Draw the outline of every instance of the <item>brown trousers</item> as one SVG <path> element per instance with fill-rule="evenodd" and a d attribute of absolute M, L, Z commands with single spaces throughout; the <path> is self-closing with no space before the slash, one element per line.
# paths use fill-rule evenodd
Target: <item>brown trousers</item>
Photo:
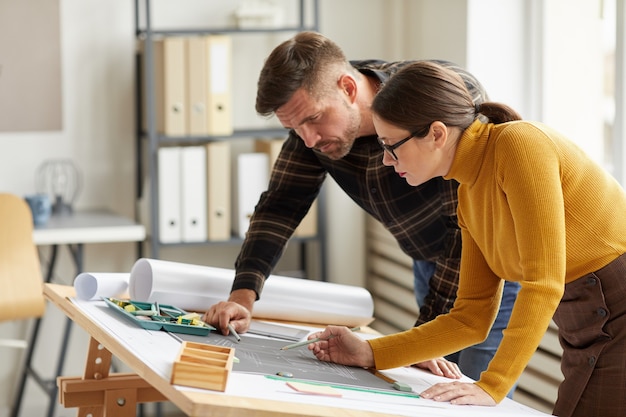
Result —
<path fill-rule="evenodd" d="M 560 342 L 564 350 L 561 364 L 561 368 L 565 378 L 559 388 L 558 397 L 553 414 L 560 417 L 626 417 L 626 253 L 599 270 L 586 275 L 566 285 L 563 298 L 554 316 L 554 321 L 558 325 Z"/>

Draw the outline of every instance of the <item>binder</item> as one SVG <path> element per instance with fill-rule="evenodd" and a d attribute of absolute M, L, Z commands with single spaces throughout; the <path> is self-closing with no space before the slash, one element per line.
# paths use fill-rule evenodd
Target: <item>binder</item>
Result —
<path fill-rule="evenodd" d="M 186 97 L 185 42 L 183 37 L 164 37 L 166 38 L 153 40 L 155 85 L 155 102 L 157 121 L 156 126 L 159 133 L 170 136 L 183 136 L 187 134 Z"/>
<path fill-rule="evenodd" d="M 206 52 L 206 38 L 203 36 L 195 36 L 186 38 L 186 45 L 185 53 L 186 57 L 187 103 L 187 131 L 189 135 L 196 136 L 207 135 L 209 131 L 208 125 L 207 100 L 208 89 L 207 86 L 208 78 Z"/>
<path fill-rule="evenodd" d="M 237 161 L 235 170 L 236 184 L 234 233 L 244 239 L 249 226 L 250 220 L 260 196 L 267 188 L 268 182 L 269 158 L 267 154 L 256 152 L 254 153 L 242 153 L 237 156 Z"/>
<path fill-rule="evenodd" d="M 207 180 L 206 171 L 207 167 L 206 154 L 206 148 L 203 146 L 186 146 L 181 149 L 181 161 L 180 165 L 181 171 L 181 236 L 183 242 L 202 242 L 207 240 Z"/>
<path fill-rule="evenodd" d="M 316 199 L 312 204 L 309 210 L 300 223 L 294 232 L 293 236 L 302 238 L 307 237 L 314 237 L 317 233 L 318 204 Z M 258 152 L 262 152 L 267 154 L 269 158 L 269 175 L 271 175 L 272 168 L 282 148 L 285 139 L 257 139 L 255 142 L 255 150 Z"/>
<path fill-rule="evenodd" d="M 206 58 L 206 74 L 209 76 L 206 84 L 208 135 L 231 135 L 233 131 L 232 90 L 231 72 L 232 62 L 232 42 L 230 36 L 226 35 L 206 35 L 204 38 L 205 42 Z"/>
<path fill-rule="evenodd" d="M 159 239 L 161 243 L 176 243 L 182 240 L 181 224 L 180 188 L 181 180 L 180 161 L 181 147 L 163 147 L 158 149 L 158 196 L 159 216 L 158 220 L 159 228 Z"/>
<path fill-rule="evenodd" d="M 232 206 L 231 202 L 232 192 L 232 180 L 230 143 L 223 141 L 220 142 L 210 142 L 206 144 L 207 184 L 207 230 L 208 240 L 213 241 L 230 239 L 231 235 L 231 216 Z"/>

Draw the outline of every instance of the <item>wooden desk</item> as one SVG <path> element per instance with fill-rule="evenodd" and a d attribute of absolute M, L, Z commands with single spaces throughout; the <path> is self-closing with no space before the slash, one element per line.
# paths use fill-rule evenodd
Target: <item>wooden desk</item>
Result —
<path fill-rule="evenodd" d="M 76 270 L 76 275 L 83 272 L 84 254 L 84 245 L 92 243 L 137 242 L 144 241 L 146 234 L 144 226 L 127 217 L 121 216 L 107 209 L 94 209 L 90 210 L 79 210 L 70 215 L 52 215 L 45 225 L 35 227 L 33 233 L 33 240 L 36 245 L 51 245 L 50 260 L 45 273 L 45 282 L 50 283 L 53 279 L 59 248 L 64 245 L 68 247 Z M 57 391 L 55 378 L 60 375 L 63 369 L 67 347 L 71 330 L 71 320 L 67 320 L 61 341 L 61 346 L 55 376 L 49 381 L 41 377 L 32 367 L 32 361 L 42 318 L 36 320 L 27 348 L 25 363 L 21 373 L 15 400 L 10 417 L 18 417 L 22 403 L 27 377 L 31 376 L 49 397 L 48 417 L 53 417 Z"/>
<path fill-rule="evenodd" d="M 43 295 L 92 336 L 85 374 L 82 378 L 59 378 L 59 384 L 65 384 L 72 393 L 66 394 L 66 406 L 83 406 L 78 416 L 87 416 L 85 407 L 90 406 L 89 412 L 94 416 L 134 417 L 136 403 L 166 399 L 172 402 L 190 417 L 211 416 L 283 417 L 306 416 L 368 417 L 424 415 L 435 409 L 438 416 L 492 416 L 505 417 L 509 415 L 534 417 L 547 415 L 523 406 L 508 399 L 496 407 L 468 407 L 437 403 L 427 400 L 368 393 L 359 393 L 363 398 L 358 404 L 346 395 L 342 398 L 297 394 L 289 390 L 283 382 L 271 380 L 259 375 L 232 373 L 225 393 L 174 386 L 169 383 L 171 367 L 181 343 L 165 332 L 149 332 L 118 318 L 101 302 L 74 302 L 74 288 L 53 284 L 46 284 Z M 111 355 L 115 355 L 133 371 L 133 375 L 119 375 L 107 373 Z M 414 372 L 421 378 L 438 378 L 413 368 L 403 368 L 401 372 Z M 412 403 L 407 411 L 407 401 L 421 401 L 424 408 L 417 408 Z M 243 385 L 249 386 L 253 378 L 253 390 L 244 391 Z M 96 358 L 100 358 L 98 368 L 94 370 Z M 101 303 L 88 305 L 79 303 Z"/>

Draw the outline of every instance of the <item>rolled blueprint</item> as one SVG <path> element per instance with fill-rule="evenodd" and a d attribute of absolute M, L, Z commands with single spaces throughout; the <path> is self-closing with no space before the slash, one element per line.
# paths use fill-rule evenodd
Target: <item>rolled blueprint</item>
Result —
<path fill-rule="evenodd" d="M 258 318 L 303 322 L 326 325 L 331 324 L 351 326 L 368 325 L 373 319 L 373 300 L 369 291 L 360 287 L 296 278 L 273 275 L 266 281 L 260 300 L 256 302 L 253 311 L 253 317 Z M 205 311 L 212 305 L 228 299 L 235 273 L 232 269 L 219 268 L 143 258 L 135 263 L 131 271 L 129 285 L 130 296 L 133 300 L 173 305 L 185 310 L 199 312 Z"/>
<path fill-rule="evenodd" d="M 76 293 L 78 299 L 87 300 L 99 299 L 102 297 L 116 297 L 120 298 L 128 296 L 128 288 L 130 277 L 130 273 L 94 273 L 82 272 L 74 279 L 74 286 Z"/>

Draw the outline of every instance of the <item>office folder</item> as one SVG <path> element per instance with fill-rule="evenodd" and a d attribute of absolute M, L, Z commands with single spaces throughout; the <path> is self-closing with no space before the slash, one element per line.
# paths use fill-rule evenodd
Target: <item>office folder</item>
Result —
<path fill-rule="evenodd" d="M 208 35 L 204 37 L 205 41 L 206 55 L 206 73 L 208 76 L 208 80 L 206 84 L 208 135 L 229 135 L 233 133 L 232 91 L 231 72 L 232 62 L 232 45 L 231 38 L 226 35 Z"/>
<path fill-rule="evenodd" d="M 181 161 L 180 165 L 181 171 L 181 189 L 182 193 L 180 198 L 181 206 L 181 236 L 183 242 L 202 242 L 207 240 L 207 178 L 206 171 L 207 167 L 206 154 L 206 148 L 203 146 L 187 146 L 181 148 Z"/>
<path fill-rule="evenodd" d="M 232 209 L 231 198 L 232 194 L 231 190 L 232 184 L 231 158 L 230 145 L 227 141 L 221 141 L 219 142 L 210 142 L 206 144 L 207 178 L 207 226 L 208 240 L 228 240 L 231 236 L 231 213 Z"/>
<path fill-rule="evenodd" d="M 198 136 L 207 135 L 209 131 L 208 126 L 207 99 L 208 89 L 207 87 L 208 79 L 206 51 L 206 37 L 202 36 L 194 36 L 186 38 L 186 46 L 185 53 L 186 57 L 187 105 L 187 128 L 188 134 Z"/>
<path fill-rule="evenodd" d="M 153 40 L 155 85 L 155 102 L 158 132 L 170 136 L 183 136 L 187 134 L 186 96 L 185 41 L 183 37 L 164 37 L 166 38 Z"/>
<path fill-rule="evenodd" d="M 244 238 L 249 226 L 251 216 L 262 192 L 266 191 L 268 183 L 269 159 L 268 154 L 255 152 L 256 153 L 242 153 L 237 156 L 237 161 L 235 171 L 236 175 L 235 212 L 234 231 L 239 237 Z"/>
<path fill-rule="evenodd" d="M 180 194 L 181 178 L 180 161 L 181 147 L 163 147 L 158 149 L 158 199 L 159 217 L 158 221 L 159 229 L 159 239 L 161 243 L 176 243 L 182 241 L 181 216 Z"/>
<path fill-rule="evenodd" d="M 294 232 L 293 236 L 302 238 L 316 236 L 317 232 L 317 214 L 318 206 L 316 199 L 312 204 L 308 212 Z M 262 152 L 267 154 L 269 158 L 269 175 L 271 175 L 271 171 L 284 143 L 284 139 L 257 139 L 255 142 L 255 150 L 258 152 Z"/>

